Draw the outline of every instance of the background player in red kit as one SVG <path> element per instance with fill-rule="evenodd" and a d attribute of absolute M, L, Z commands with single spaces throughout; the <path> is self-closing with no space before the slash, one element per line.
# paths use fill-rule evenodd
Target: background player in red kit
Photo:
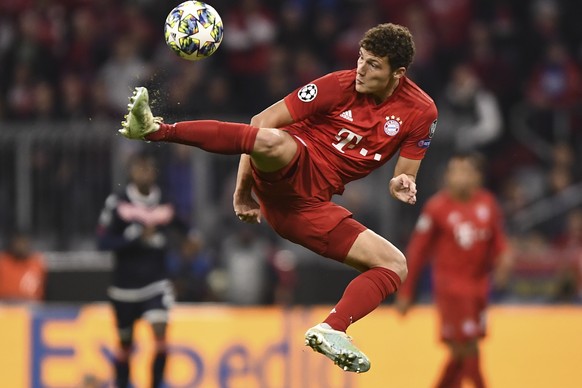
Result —
<path fill-rule="evenodd" d="M 441 322 L 441 336 L 450 349 L 450 356 L 437 386 L 443 388 L 460 387 L 463 377 L 471 380 L 475 387 L 485 387 L 479 364 L 478 339 L 485 335 L 484 314 L 489 290 L 489 275 L 496 266 L 498 281 L 502 282 L 509 268 L 510 255 L 502 224 L 502 216 L 493 195 L 482 187 L 483 158 L 477 154 L 458 154 L 450 159 L 445 174 L 445 187 L 429 199 L 423 209 L 406 251 L 409 264 L 409 276 L 397 294 L 396 307 L 403 315 L 410 307 L 417 281 L 424 265 L 432 258 L 433 268 L 433 288 L 434 298 Z"/>
<path fill-rule="evenodd" d="M 369 359 L 351 341 L 345 332 L 349 325 L 371 312 L 390 294 L 394 293 L 407 275 L 406 258 L 394 245 L 354 220 L 350 212 L 330 201 L 333 194 L 342 194 L 345 183 L 365 176 L 388 161 L 396 152 L 401 151 L 388 189 L 393 197 L 413 205 L 416 201 L 415 177 L 436 127 L 437 111 L 433 100 L 404 75 L 414 56 L 413 38 L 405 27 L 392 24 L 382 24 L 367 31 L 361 42 L 357 69 L 331 73 L 300 88 L 254 117 L 250 125 L 210 121 L 190 121 L 168 125 L 153 117 L 148 104 L 148 94 L 146 88 L 138 88 L 130 100 L 129 112 L 120 133 L 129 138 L 183 143 L 221 154 L 242 154 L 233 202 L 235 213 L 243 221 L 254 223 L 260 221 L 261 214 L 282 237 L 302 245 L 321 255 L 347 264 L 363 272 L 347 286 L 343 296 L 324 322 L 308 330 L 305 343 L 325 355 L 346 371 L 365 372 L 370 368 Z M 251 192 L 255 193 L 260 203 L 256 202 Z"/>

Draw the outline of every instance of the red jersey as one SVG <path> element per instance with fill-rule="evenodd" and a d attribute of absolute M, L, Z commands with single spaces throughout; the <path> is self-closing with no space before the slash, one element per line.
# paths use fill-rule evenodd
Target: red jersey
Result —
<path fill-rule="evenodd" d="M 284 100 L 295 122 L 282 129 L 297 137 L 309 150 L 310 156 L 334 189 L 335 194 L 340 194 L 347 183 L 365 176 L 388 161 L 399 149 L 401 156 L 412 159 L 423 159 L 436 128 L 437 110 L 433 100 L 414 83 L 404 76 L 392 95 L 378 105 L 371 95 L 359 93 L 355 90 L 356 69 L 330 73 L 300 88 L 286 96 Z"/>
<path fill-rule="evenodd" d="M 407 252 L 409 270 L 408 277 L 398 292 L 411 298 L 420 273 L 425 263 L 432 258 L 433 268 L 433 286 L 435 294 L 448 293 L 478 296 L 486 296 L 488 291 L 488 276 L 493 267 L 495 260 L 507 247 L 507 240 L 503 229 L 501 212 L 492 194 L 485 190 L 480 190 L 474 194 L 469 201 L 463 202 L 454 199 L 445 190 L 435 194 L 425 205 L 409 242 Z"/>

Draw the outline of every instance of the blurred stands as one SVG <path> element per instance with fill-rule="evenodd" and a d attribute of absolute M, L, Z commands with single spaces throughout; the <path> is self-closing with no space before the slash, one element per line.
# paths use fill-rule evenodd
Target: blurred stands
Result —
<path fill-rule="evenodd" d="M 13 225 L 31 230 L 40 249 L 48 251 L 84 251 L 94 249 L 93 234 L 99 208 L 112 187 L 125 183 L 123 173 L 128 154 L 145 145 L 120 139 L 116 132 L 132 87 L 141 84 L 151 87 L 155 110 L 169 122 L 180 119 L 211 118 L 243 121 L 311 79 L 340 68 L 355 67 L 358 40 L 364 30 L 380 22 L 393 21 L 409 26 L 415 37 L 418 54 L 408 74 L 434 97 L 443 117 L 419 177 L 420 203 L 436 189 L 437 177 L 450 149 L 478 149 L 489 158 L 488 186 L 496 192 L 509 220 L 507 225 L 521 258 L 535 251 L 537 258 L 521 259 L 515 275 L 534 288 L 539 284 L 530 263 L 541 261 L 553 285 L 542 300 L 581 300 L 582 244 L 573 236 L 576 216 L 582 209 L 582 168 L 582 29 L 578 2 L 565 0 L 507 1 L 465 0 L 276 0 L 245 0 L 234 3 L 224 0 L 210 1 L 225 21 L 225 41 L 217 53 L 207 60 L 194 63 L 179 59 L 164 46 L 163 20 L 176 2 L 103 0 L 99 1 L 25 0 L 0 3 L 0 243 Z M 214 156 L 187 148 L 155 144 L 163 171 L 163 184 L 201 232 L 209 255 L 220 265 L 222 241 L 237 230 L 230 203 L 238 158 Z M 337 198 L 367 224 L 403 247 L 420 209 L 395 203 L 379 188 L 385 187 L 391 170 L 385 169 L 348 188 L 344 198 Z M 293 249 L 300 274 L 305 265 L 313 265 L 313 256 L 276 238 L 268 228 L 262 225 L 257 231 L 276 248 Z M 513 289 L 501 293 L 501 299 L 528 301 L 529 297 Z"/>

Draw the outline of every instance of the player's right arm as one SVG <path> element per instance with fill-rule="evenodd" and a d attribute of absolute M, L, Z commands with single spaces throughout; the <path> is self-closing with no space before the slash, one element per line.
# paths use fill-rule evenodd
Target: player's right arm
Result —
<path fill-rule="evenodd" d="M 253 181 L 250 155 L 242 154 L 240 160 L 237 175 L 236 185 L 233 197 L 233 205 L 235 213 L 241 221 L 252 223 L 260 223 L 260 206 L 252 196 Z M 261 128 L 279 128 L 295 122 L 294 121 L 284 100 L 280 100 L 252 118 L 250 124 L 253 126 Z"/>

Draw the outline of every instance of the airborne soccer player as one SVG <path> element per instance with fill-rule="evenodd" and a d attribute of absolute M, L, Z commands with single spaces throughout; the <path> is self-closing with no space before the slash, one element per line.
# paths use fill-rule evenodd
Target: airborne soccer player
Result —
<path fill-rule="evenodd" d="M 402 252 L 388 241 L 353 219 L 350 211 L 330 201 L 333 194 L 341 194 L 348 182 L 364 177 L 399 153 L 393 177 L 389 183 L 389 192 L 394 198 L 409 204 L 416 203 L 415 177 L 436 128 L 437 112 L 434 101 L 405 75 L 414 55 L 414 44 L 410 32 L 404 27 L 393 24 L 381 24 L 367 31 L 361 41 L 356 69 L 332 72 L 298 89 L 252 118 L 250 125 L 215 121 L 193 121 L 165 124 L 151 114 L 146 88 L 136 88 L 121 133 L 128 138 L 182 143 L 220 154 L 242 154 L 233 201 L 235 213 L 240 220 L 251 223 L 259 222 L 262 215 L 278 234 L 323 256 L 345 263 L 361 272 L 347 287 L 341 299 L 324 321 L 305 332 L 306 344 L 329 358 L 346 371 L 365 372 L 371 367 L 369 358 L 353 344 L 346 333 L 348 326 L 370 313 L 389 295 L 395 292 L 407 274 L 406 260 Z"/>

